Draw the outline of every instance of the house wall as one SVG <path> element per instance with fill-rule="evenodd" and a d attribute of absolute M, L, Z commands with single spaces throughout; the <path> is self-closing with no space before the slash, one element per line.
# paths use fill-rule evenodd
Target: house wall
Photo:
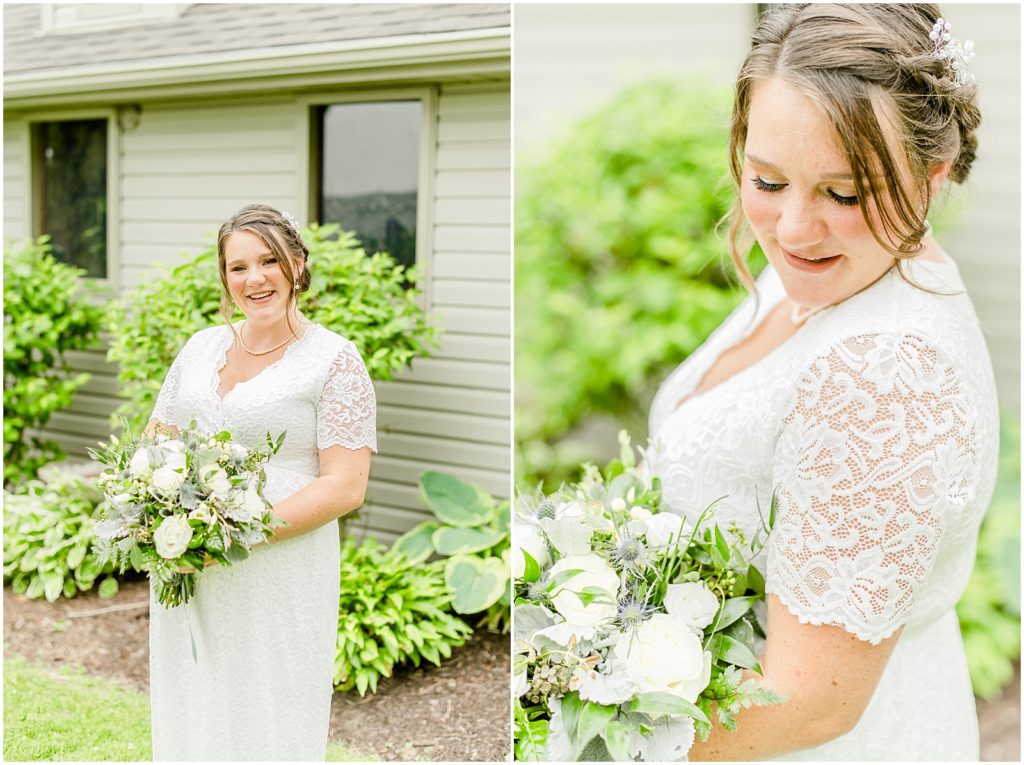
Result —
<path fill-rule="evenodd" d="M 444 470 L 476 482 L 495 495 L 510 494 L 511 223 L 510 218 L 510 93 L 507 78 L 486 82 L 437 84 L 427 201 L 431 226 L 423 254 L 427 307 L 444 331 L 440 349 L 392 382 L 377 382 L 379 454 L 374 458 L 366 504 L 355 523 L 363 531 L 388 541 L 428 515 L 417 498 L 417 478 L 424 469 Z M 174 265 L 214 240 L 219 223 L 245 204 L 257 200 L 302 214 L 306 207 L 306 103 L 288 94 L 256 100 L 143 104 L 140 126 L 122 135 L 120 156 L 119 289 L 130 290 L 155 274 L 155 264 Z M 45 432 L 74 457 L 86 457 L 85 449 L 110 434 L 109 414 L 117 407 L 116 367 L 104 360 L 104 348 L 70 355 L 73 367 L 94 373 L 69 410 L 55 414 Z M 28 166 L 27 147 L 17 121 L 5 122 L 5 231 L 6 237 L 27 235 L 29 228 L 19 181 Z"/>

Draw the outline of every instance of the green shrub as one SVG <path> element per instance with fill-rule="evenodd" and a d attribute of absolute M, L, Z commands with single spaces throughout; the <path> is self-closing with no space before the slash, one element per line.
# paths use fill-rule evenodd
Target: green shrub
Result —
<path fill-rule="evenodd" d="M 334 682 L 337 689 L 344 691 L 354 688 L 362 695 L 368 690 L 375 693 L 380 677 L 390 677 L 396 664 L 409 663 L 419 667 L 422 658 L 438 666 L 442 659 L 450 657 L 452 648 L 462 645 L 472 629 L 464 622 L 450 613 L 451 597 L 445 585 L 442 560 L 431 563 L 412 563 L 402 554 L 388 550 L 371 538 L 358 545 L 351 537 L 342 543 L 340 575 L 341 586 L 338 635 L 335 659 Z"/>
<path fill-rule="evenodd" d="M 609 104 L 578 123 L 565 138 L 517 168 L 516 235 L 516 404 L 517 480 L 528 485 L 543 477 L 552 491 L 561 480 L 579 478 L 568 466 L 605 459 L 592 451 L 568 452 L 566 436 L 589 416 L 609 414 L 631 433 L 645 434 L 648 403 L 666 372 L 697 348 L 740 299 L 723 241 L 713 231 L 731 204 L 732 192 L 727 173 L 729 94 L 696 92 L 688 82 L 657 82 L 628 88 Z"/>
<path fill-rule="evenodd" d="M 92 551 L 93 531 L 98 506 L 103 498 L 94 480 L 54 469 L 48 479 L 29 481 L 17 495 L 4 492 L 4 582 L 10 582 L 14 592 L 32 598 L 46 597 L 51 603 L 62 595 L 69 598 L 81 591 L 90 589 L 99 577 L 104 576 L 98 590 L 101 597 L 111 597 L 119 591 L 112 564 L 103 565 Z"/>
<path fill-rule="evenodd" d="M 415 357 L 429 355 L 429 347 L 436 344 L 437 329 L 428 325 L 416 287 L 417 271 L 397 266 L 385 252 L 367 256 L 352 234 L 340 231 L 337 225 L 311 225 L 303 231 L 313 277 L 311 289 L 299 298 L 299 307 L 308 318 L 350 339 L 358 348 L 372 378 L 386 380 L 410 365 Z M 139 431 L 144 427 L 169 366 L 190 335 L 201 329 L 222 322 L 219 312 L 221 290 L 215 245 L 211 245 L 190 261 L 132 291 L 109 312 L 108 321 L 112 342 L 107 359 L 118 362 L 121 393 L 127 400 L 114 414 Z"/>
<path fill-rule="evenodd" d="M 1000 460 L 996 489 L 981 530 L 975 567 L 957 608 L 973 686 L 977 695 L 986 698 L 994 698 L 1014 677 L 1014 661 L 1020 657 L 1020 588 L 1021 562 L 1020 531 L 1020 423 L 1016 417 L 1007 415 L 1002 420 Z"/>
<path fill-rule="evenodd" d="M 37 475 L 40 466 L 65 456 L 56 443 L 26 436 L 25 429 L 39 429 L 45 426 L 53 412 L 69 406 L 75 391 L 89 379 L 89 374 L 71 374 L 64 355 L 69 350 L 86 348 L 96 344 L 103 310 L 90 301 L 79 278 L 85 271 L 57 261 L 52 255 L 47 236 L 37 240 L 5 245 L 4 253 L 4 485 L 10 487 Z"/>
<path fill-rule="evenodd" d="M 510 504 L 508 500 L 499 503 L 480 487 L 445 473 L 427 470 L 419 478 L 421 500 L 432 510 L 437 520 L 423 522 L 404 534 L 394 543 L 392 550 L 402 553 L 415 563 L 425 561 L 434 553 L 448 558 L 444 565 L 445 582 L 451 594 L 453 610 L 463 615 L 484 614 L 480 624 L 489 628 L 507 630 L 510 625 L 511 586 L 509 557 L 510 537 Z"/>

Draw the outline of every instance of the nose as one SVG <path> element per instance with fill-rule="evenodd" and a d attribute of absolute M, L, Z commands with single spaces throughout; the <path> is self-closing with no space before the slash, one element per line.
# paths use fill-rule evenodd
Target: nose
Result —
<path fill-rule="evenodd" d="M 782 246 L 794 249 L 811 247 L 823 241 L 827 234 L 827 225 L 820 214 L 816 199 L 790 192 L 782 202 L 776 226 L 777 239 Z"/>
<path fill-rule="evenodd" d="M 265 280 L 265 276 L 261 265 L 257 265 L 252 268 L 248 269 L 247 276 L 247 284 L 252 285 L 257 285 L 263 283 Z"/>

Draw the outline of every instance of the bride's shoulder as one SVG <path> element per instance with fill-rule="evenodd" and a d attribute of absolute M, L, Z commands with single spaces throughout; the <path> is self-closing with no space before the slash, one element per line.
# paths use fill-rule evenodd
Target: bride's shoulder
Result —
<path fill-rule="evenodd" d="M 199 330 L 192 334 L 182 347 L 182 351 L 196 352 L 220 345 L 231 335 L 231 329 L 224 324 L 217 324 Z"/>
<path fill-rule="evenodd" d="M 317 323 L 313 323 L 306 330 L 311 333 L 311 345 L 315 348 L 318 355 L 333 358 L 342 353 L 359 355 L 355 344 L 344 336 Z"/>

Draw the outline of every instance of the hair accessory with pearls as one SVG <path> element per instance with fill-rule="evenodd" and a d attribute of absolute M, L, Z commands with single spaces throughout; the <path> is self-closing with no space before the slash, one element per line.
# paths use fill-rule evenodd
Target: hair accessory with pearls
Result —
<path fill-rule="evenodd" d="M 959 39 L 951 35 L 951 24 L 940 17 L 935 23 L 928 37 L 935 43 L 932 55 L 939 59 L 947 60 L 952 71 L 954 80 L 959 87 L 974 82 L 974 77 L 969 68 L 968 61 L 975 56 L 973 41 L 967 40 L 962 45 Z"/>
<path fill-rule="evenodd" d="M 299 226 L 296 220 L 288 211 L 282 210 L 281 213 L 282 215 L 296 234 L 301 237 Z"/>

